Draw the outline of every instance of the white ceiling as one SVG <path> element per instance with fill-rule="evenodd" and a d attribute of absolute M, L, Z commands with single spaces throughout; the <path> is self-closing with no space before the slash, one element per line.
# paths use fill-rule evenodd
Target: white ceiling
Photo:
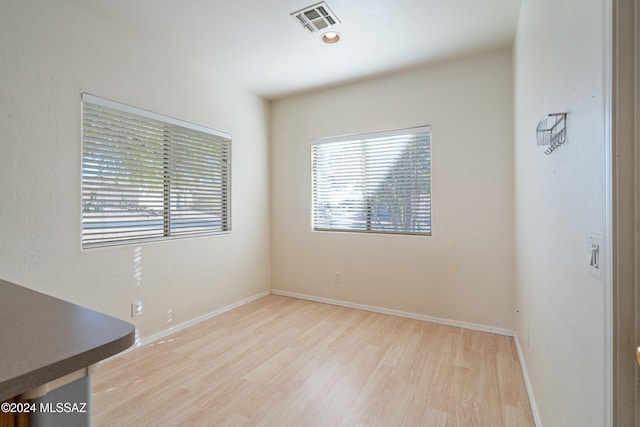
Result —
<path fill-rule="evenodd" d="M 513 42 L 521 0 L 325 0 L 341 22 L 333 28 L 343 37 L 337 44 L 329 45 L 320 41 L 320 33 L 309 33 L 290 13 L 319 2 L 316 0 L 72 0 L 77 3 L 146 37 L 168 46 L 208 67 L 221 68 L 257 94 L 273 99 L 293 93 L 385 73 L 474 51 L 508 46 Z"/>

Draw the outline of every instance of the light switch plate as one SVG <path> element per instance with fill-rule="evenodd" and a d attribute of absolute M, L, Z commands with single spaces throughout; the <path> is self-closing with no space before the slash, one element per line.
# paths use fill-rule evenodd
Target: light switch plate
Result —
<path fill-rule="evenodd" d="M 588 255 L 588 265 L 590 274 L 591 274 L 599 279 L 602 277 L 601 272 L 602 266 L 601 262 L 602 258 L 602 240 L 601 236 L 593 234 L 589 234 L 588 237 L 588 245 L 587 249 Z"/>

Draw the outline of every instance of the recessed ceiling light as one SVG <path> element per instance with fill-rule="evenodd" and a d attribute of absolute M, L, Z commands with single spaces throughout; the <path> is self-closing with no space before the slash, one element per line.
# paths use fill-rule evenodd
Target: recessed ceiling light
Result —
<path fill-rule="evenodd" d="M 322 41 L 326 43 L 331 44 L 338 42 L 340 40 L 340 36 L 337 32 L 331 31 L 327 32 L 322 35 Z"/>

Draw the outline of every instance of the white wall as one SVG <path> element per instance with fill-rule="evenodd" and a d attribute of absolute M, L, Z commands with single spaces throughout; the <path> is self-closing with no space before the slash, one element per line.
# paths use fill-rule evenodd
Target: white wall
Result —
<path fill-rule="evenodd" d="M 512 330 L 514 301 L 513 172 L 512 56 L 508 49 L 429 66 L 379 78 L 272 102 L 272 285 L 274 289 L 388 308 Z M 432 237 L 341 233 L 312 232 L 310 222 L 310 143 L 311 138 L 417 126 L 432 125 L 433 233 Z M 334 271 L 342 274 L 341 284 L 332 283 Z"/>
<path fill-rule="evenodd" d="M 604 48 L 604 0 L 523 0 L 514 52 L 516 127 L 515 167 L 516 175 L 516 303 L 520 311 L 516 330 L 543 426 L 604 426 L 605 396 L 604 282 L 590 275 L 587 266 L 587 237 L 589 233 L 604 234 L 604 132 L 603 128 Z M 539 119 L 550 112 L 568 112 L 567 143 L 549 156 L 545 155 L 543 147 L 536 146 L 535 131 Z"/>
<path fill-rule="evenodd" d="M 232 80 L 214 70 L 205 69 L 171 51 L 143 39 L 65 0 L 0 0 L 0 277 L 128 320 L 133 299 L 143 298 L 144 315 L 135 321 L 143 337 L 248 297 L 270 288 L 270 233 L 268 171 L 269 106 L 265 101 L 241 88 Z M 233 136 L 232 167 L 232 233 L 228 235 L 82 251 L 80 240 L 80 90 L 132 105 L 230 132 Z"/>

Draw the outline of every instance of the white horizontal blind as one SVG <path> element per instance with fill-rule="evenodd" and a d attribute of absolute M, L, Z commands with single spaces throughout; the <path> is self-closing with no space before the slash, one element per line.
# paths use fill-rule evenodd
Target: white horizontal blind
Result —
<path fill-rule="evenodd" d="M 312 215 L 313 229 L 319 231 L 345 231 L 431 235 L 431 167 L 430 126 L 414 128 L 342 137 L 325 138 L 312 141 Z"/>
<path fill-rule="evenodd" d="M 82 242 L 84 248 L 161 239 L 215 234 L 230 231 L 230 158 L 231 142 L 230 135 L 186 122 L 83 94 L 82 117 L 83 132 L 82 167 Z"/>

